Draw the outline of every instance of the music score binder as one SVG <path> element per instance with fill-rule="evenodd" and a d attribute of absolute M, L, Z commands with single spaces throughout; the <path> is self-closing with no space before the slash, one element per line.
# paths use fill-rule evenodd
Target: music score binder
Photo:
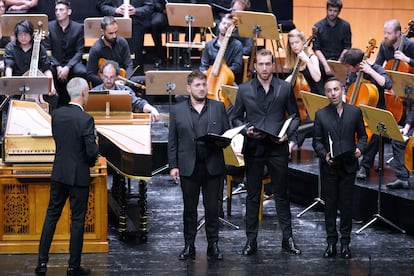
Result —
<path fill-rule="evenodd" d="M 255 127 L 255 132 L 256 130 L 264 133 L 274 138 L 280 139 L 281 138 L 287 133 L 287 130 L 295 115 L 293 115 L 286 119 L 280 130 L 278 134 L 269 132 L 269 131 L 258 128 Z"/>
<path fill-rule="evenodd" d="M 230 145 L 232 138 L 238 134 L 245 126 L 246 125 L 242 125 L 228 130 L 221 135 L 213 133 L 208 133 L 202 136 L 195 138 L 195 141 L 200 141 L 208 143 L 212 143 L 220 147 L 224 148 Z"/>

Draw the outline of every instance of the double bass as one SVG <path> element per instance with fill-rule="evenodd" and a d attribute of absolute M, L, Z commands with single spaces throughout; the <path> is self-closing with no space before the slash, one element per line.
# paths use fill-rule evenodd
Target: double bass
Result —
<path fill-rule="evenodd" d="M 234 74 L 230 68 L 226 64 L 223 58 L 230 38 L 236 26 L 235 24 L 236 22 L 233 17 L 233 23 L 227 30 L 221 46 L 218 52 L 214 62 L 212 66 L 207 70 L 207 83 L 208 93 L 207 98 L 217 100 L 223 102 L 227 109 L 231 104 L 229 99 L 221 90 L 221 85 L 233 85 L 235 78 Z"/>
<path fill-rule="evenodd" d="M 299 72 L 303 65 L 303 61 L 299 58 L 298 58 L 291 74 L 290 83 L 294 93 L 298 107 L 299 113 L 300 118 L 302 122 L 306 120 L 307 116 L 306 108 L 300 95 L 301 90 L 310 92 L 311 90 L 309 85 L 302 74 Z M 316 37 L 318 30 L 314 25 L 312 29 L 312 34 L 305 42 L 303 46 L 302 51 L 306 50 L 309 46 L 310 42 Z"/>

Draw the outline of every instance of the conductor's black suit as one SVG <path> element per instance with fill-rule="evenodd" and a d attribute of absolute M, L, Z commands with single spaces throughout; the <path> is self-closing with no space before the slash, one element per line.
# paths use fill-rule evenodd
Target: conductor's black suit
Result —
<path fill-rule="evenodd" d="M 50 199 L 43 227 L 39 248 L 39 263 L 47 263 L 49 250 L 57 223 L 67 198 L 69 198 L 71 213 L 71 223 L 70 230 L 71 234 L 69 252 L 70 250 L 69 268 L 80 268 L 82 247 L 83 245 L 84 223 L 87 208 L 89 192 L 89 187 L 91 182 L 90 173 L 90 167 L 94 166 L 98 155 L 98 147 L 96 141 L 96 134 L 94 120 L 90 115 L 84 112 L 80 105 L 72 104 L 53 110 L 52 117 L 52 132 L 56 146 L 56 151 L 51 178 Z"/>

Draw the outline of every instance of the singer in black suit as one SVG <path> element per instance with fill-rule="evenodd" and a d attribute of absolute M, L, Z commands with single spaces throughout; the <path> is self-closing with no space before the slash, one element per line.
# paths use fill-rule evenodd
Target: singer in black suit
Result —
<path fill-rule="evenodd" d="M 91 271 L 80 266 L 84 229 L 84 222 L 88 204 L 89 188 L 91 181 L 89 168 L 95 165 L 98 154 L 98 150 L 94 120 L 90 115 L 84 112 L 83 108 L 88 98 L 88 84 L 86 80 L 77 77 L 70 80 L 66 86 L 71 100 L 67 106 L 60 107 L 52 112 L 52 132 L 56 147 L 55 157 L 51 177 L 50 198 L 45 220 L 43 226 L 39 247 L 38 264 L 35 271 L 39 275 L 46 274 L 49 251 L 54 234 L 56 226 L 66 201 L 69 197 L 71 213 L 70 240 L 70 255 L 68 264 L 67 275 L 88 275 Z"/>
<path fill-rule="evenodd" d="M 274 64 L 274 56 L 269 50 L 263 49 L 257 52 L 255 66 L 257 77 L 246 83 L 240 85 L 236 99 L 233 121 L 234 125 L 248 124 L 243 152 L 245 161 L 247 184 L 246 217 L 246 229 L 247 241 L 242 251 L 242 255 L 250 255 L 257 252 L 258 217 L 260 204 L 262 178 L 265 165 L 267 166 L 272 182 L 271 189 L 275 196 L 276 208 L 283 238 L 282 243 L 282 251 L 298 255 L 302 253 L 294 243 L 292 234 L 290 204 L 288 194 L 288 160 L 289 156 L 288 147 L 288 138 L 292 138 L 299 124 L 298 108 L 290 84 L 272 75 Z M 279 132 L 286 118 L 286 113 L 293 119 L 287 131 L 280 139 L 265 133 L 275 134 Z"/>
<path fill-rule="evenodd" d="M 347 259 L 351 258 L 351 252 L 349 248 L 351 230 L 352 228 L 352 198 L 353 188 L 358 167 L 358 158 L 364 150 L 367 139 L 367 135 L 365 129 L 361 110 L 355 106 L 344 103 L 342 99 L 344 88 L 339 79 L 332 77 L 325 84 L 325 93 L 331 104 L 316 112 L 314 124 L 314 130 L 313 147 L 318 156 L 321 160 L 321 171 L 325 197 L 325 224 L 327 235 L 327 240 L 328 246 L 323 255 L 326 258 L 335 256 L 337 253 L 336 244 L 338 240 L 338 233 L 336 227 L 337 210 L 340 210 L 341 256 Z M 357 145 L 355 141 L 355 134 L 358 139 Z"/>
<path fill-rule="evenodd" d="M 208 133 L 223 134 L 229 127 L 229 123 L 223 103 L 213 100 L 207 99 L 207 87 L 206 76 L 198 69 L 189 74 L 187 81 L 187 90 L 190 94 L 189 100 L 180 102 L 172 107 L 170 114 L 168 149 L 168 155 L 171 177 L 176 181 L 180 181 L 183 195 L 184 210 L 183 215 L 185 247 L 179 256 L 180 260 L 195 259 L 195 248 L 194 243 L 197 230 L 197 209 L 201 187 L 203 197 L 203 203 L 205 211 L 205 226 L 208 243 L 207 254 L 208 258 L 219 259 L 224 258 L 217 245 L 219 229 L 219 217 L 218 206 L 220 191 L 223 186 L 225 166 L 222 148 L 214 144 L 197 141 L 194 139 Z"/>

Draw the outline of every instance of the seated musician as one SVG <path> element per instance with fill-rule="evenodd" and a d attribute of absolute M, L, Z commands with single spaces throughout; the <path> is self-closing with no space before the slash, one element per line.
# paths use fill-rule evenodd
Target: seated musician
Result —
<path fill-rule="evenodd" d="M 5 76 L 21 76 L 28 72 L 31 66 L 32 66 L 36 63 L 31 60 L 35 43 L 33 35 L 34 33 L 34 28 L 31 22 L 27 20 L 22 20 L 17 23 L 14 29 L 14 33 L 16 40 L 10 42 L 6 45 L 4 57 L 5 69 Z M 38 70 L 53 80 L 53 76 L 51 70 L 51 62 L 47 55 L 46 50 L 39 42 L 39 52 L 37 56 L 38 60 Z M 51 88 L 47 95 L 42 96 L 50 105 L 50 109 L 55 109 L 57 101 L 56 89 L 52 80 Z"/>
<path fill-rule="evenodd" d="M 214 63 L 216 59 L 217 55 L 224 40 L 228 29 L 233 23 L 231 14 L 227 14 L 222 17 L 219 27 L 218 36 L 215 38 L 207 42 L 201 58 L 200 70 L 205 73 Z M 234 38 L 230 38 L 224 54 L 223 58 L 227 65 L 235 75 L 239 74 L 242 70 L 242 57 L 243 47 L 240 41 Z"/>
<path fill-rule="evenodd" d="M 116 82 L 119 74 L 120 68 L 117 62 L 110 60 L 106 60 L 100 69 L 101 76 L 103 83 L 91 89 L 95 91 L 104 90 L 123 90 L 128 91 L 132 98 L 132 112 L 140 112 L 151 113 L 151 118 L 153 121 L 157 121 L 160 119 L 160 115 L 157 109 L 151 105 L 145 100 L 141 98 L 136 96 L 134 91 L 130 88 L 121 84 L 117 83 Z"/>
<path fill-rule="evenodd" d="M 400 60 L 400 63 L 404 62 L 410 66 L 414 66 L 414 41 L 402 36 L 401 31 L 401 26 L 399 21 L 395 19 L 391 19 L 386 21 L 384 25 L 384 38 L 380 45 L 378 53 L 376 58 L 375 63 L 381 66 L 386 62 L 385 66 L 388 67 L 388 62 L 394 59 L 396 60 Z M 357 179 L 364 179 L 368 177 L 371 166 L 372 167 L 374 160 L 370 157 L 365 155 L 361 161 L 360 165 L 360 169 L 357 174 Z M 403 46 L 401 50 L 397 50 L 400 46 L 403 42 Z M 401 168 L 404 170 L 405 168 L 402 164 Z M 399 162 L 397 157 L 396 162 Z"/>
<path fill-rule="evenodd" d="M 67 0 L 56 0 L 55 9 L 56 20 L 49 22 L 49 33 L 44 42 L 45 49 L 52 52 L 50 58 L 53 65 L 52 71 L 59 96 L 59 105 L 63 105 L 69 103 L 70 99 L 66 89 L 66 85 L 69 80 L 74 77 L 81 77 L 86 79 L 86 68 L 81 59 L 84 49 L 84 34 L 82 24 L 73 21 L 70 17 L 72 13 L 71 3 Z"/>
<path fill-rule="evenodd" d="M 358 75 L 361 72 L 365 73 L 364 78 L 374 84 L 378 92 L 378 102 L 376 107 L 384 110 L 386 106 L 385 104 L 384 89 L 391 89 L 392 85 L 392 81 L 385 71 L 383 67 L 377 64 L 369 64 L 364 58 L 364 53 L 360 49 L 352 48 L 344 53 L 340 61 L 343 64 L 345 64 L 348 72 L 346 80 L 345 90 L 349 97 L 349 94 L 355 92 L 350 89 L 351 84 L 355 83 Z M 374 162 L 375 156 L 379 149 L 379 137 L 376 135 L 372 135 L 372 137 L 365 149 L 361 165 L 369 164 L 369 167 L 372 167 Z"/>
<path fill-rule="evenodd" d="M 89 52 L 89 56 L 87 64 L 87 77 L 89 82 L 91 82 L 93 87 L 102 83 L 103 81 L 99 75 L 98 77 L 99 66 L 106 60 L 113 60 L 117 62 L 121 68 L 125 70 L 127 76 L 131 76 L 134 70 L 128 43 L 126 39 L 117 35 L 118 29 L 118 24 L 115 18 L 111 16 L 106 16 L 102 18 L 101 27 L 102 36 L 93 44 Z M 142 81 L 145 77 L 140 78 L 140 77 L 135 76 L 130 79 L 135 82 Z"/>
<path fill-rule="evenodd" d="M 5 0 L 5 2 L 7 9 L 5 9 L 9 12 L 18 13 L 26 13 L 36 8 L 38 4 L 38 0 Z"/>
<path fill-rule="evenodd" d="M 315 93 L 320 95 L 324 95 L 324 90 L 323 83 L 321 80 L 321 74 L 318 57 L 314 53 L 309 47 L 305 47 L 306 38 L 303 32 L 297 29 L 293 29 L 288 34 L 288 41 L 286 49 L 286 67 L 291 70 L 295 68 L 295 65 L 300 63 L 298 70 L 303 76 L 310 89 L 310 92 Z M 296 145 L 300 147 L 303 143 L 306 136 L 311 137 L 313 130 L 309 129 L 308 133 L 298 134 L 289 142 L 289 152 L 291 152 Z M 285 81 L 291 82 L 293 72 Z M 303 89 L 300 84 L 297 89 Z M 295 81 L 296 82 L 300 81 L 297 77 Z M 306 120 L 311 121 L 308 117 Z"/>
<path fill-rule="evenodd" d="M 393 154 L 393 163 L 392 167 L 394 171 L 396 179 L 385 186 L 390 189 L 410 189 L 410 184 L 409 179 L 410 173 L 405 164 L 405 151 L 407 142 L 401 142 L 396 140 L 392 140 L 391 142 Z M 399 131 L 405 136 L 412 136 L 414 132 L 414 99 L 408 97 L 407 100 L 406 117 L 405 126 Z M 409 157 L 413 159 L 413 156 Z M 412 150 L 410 153 L 412 154 Z"/>

